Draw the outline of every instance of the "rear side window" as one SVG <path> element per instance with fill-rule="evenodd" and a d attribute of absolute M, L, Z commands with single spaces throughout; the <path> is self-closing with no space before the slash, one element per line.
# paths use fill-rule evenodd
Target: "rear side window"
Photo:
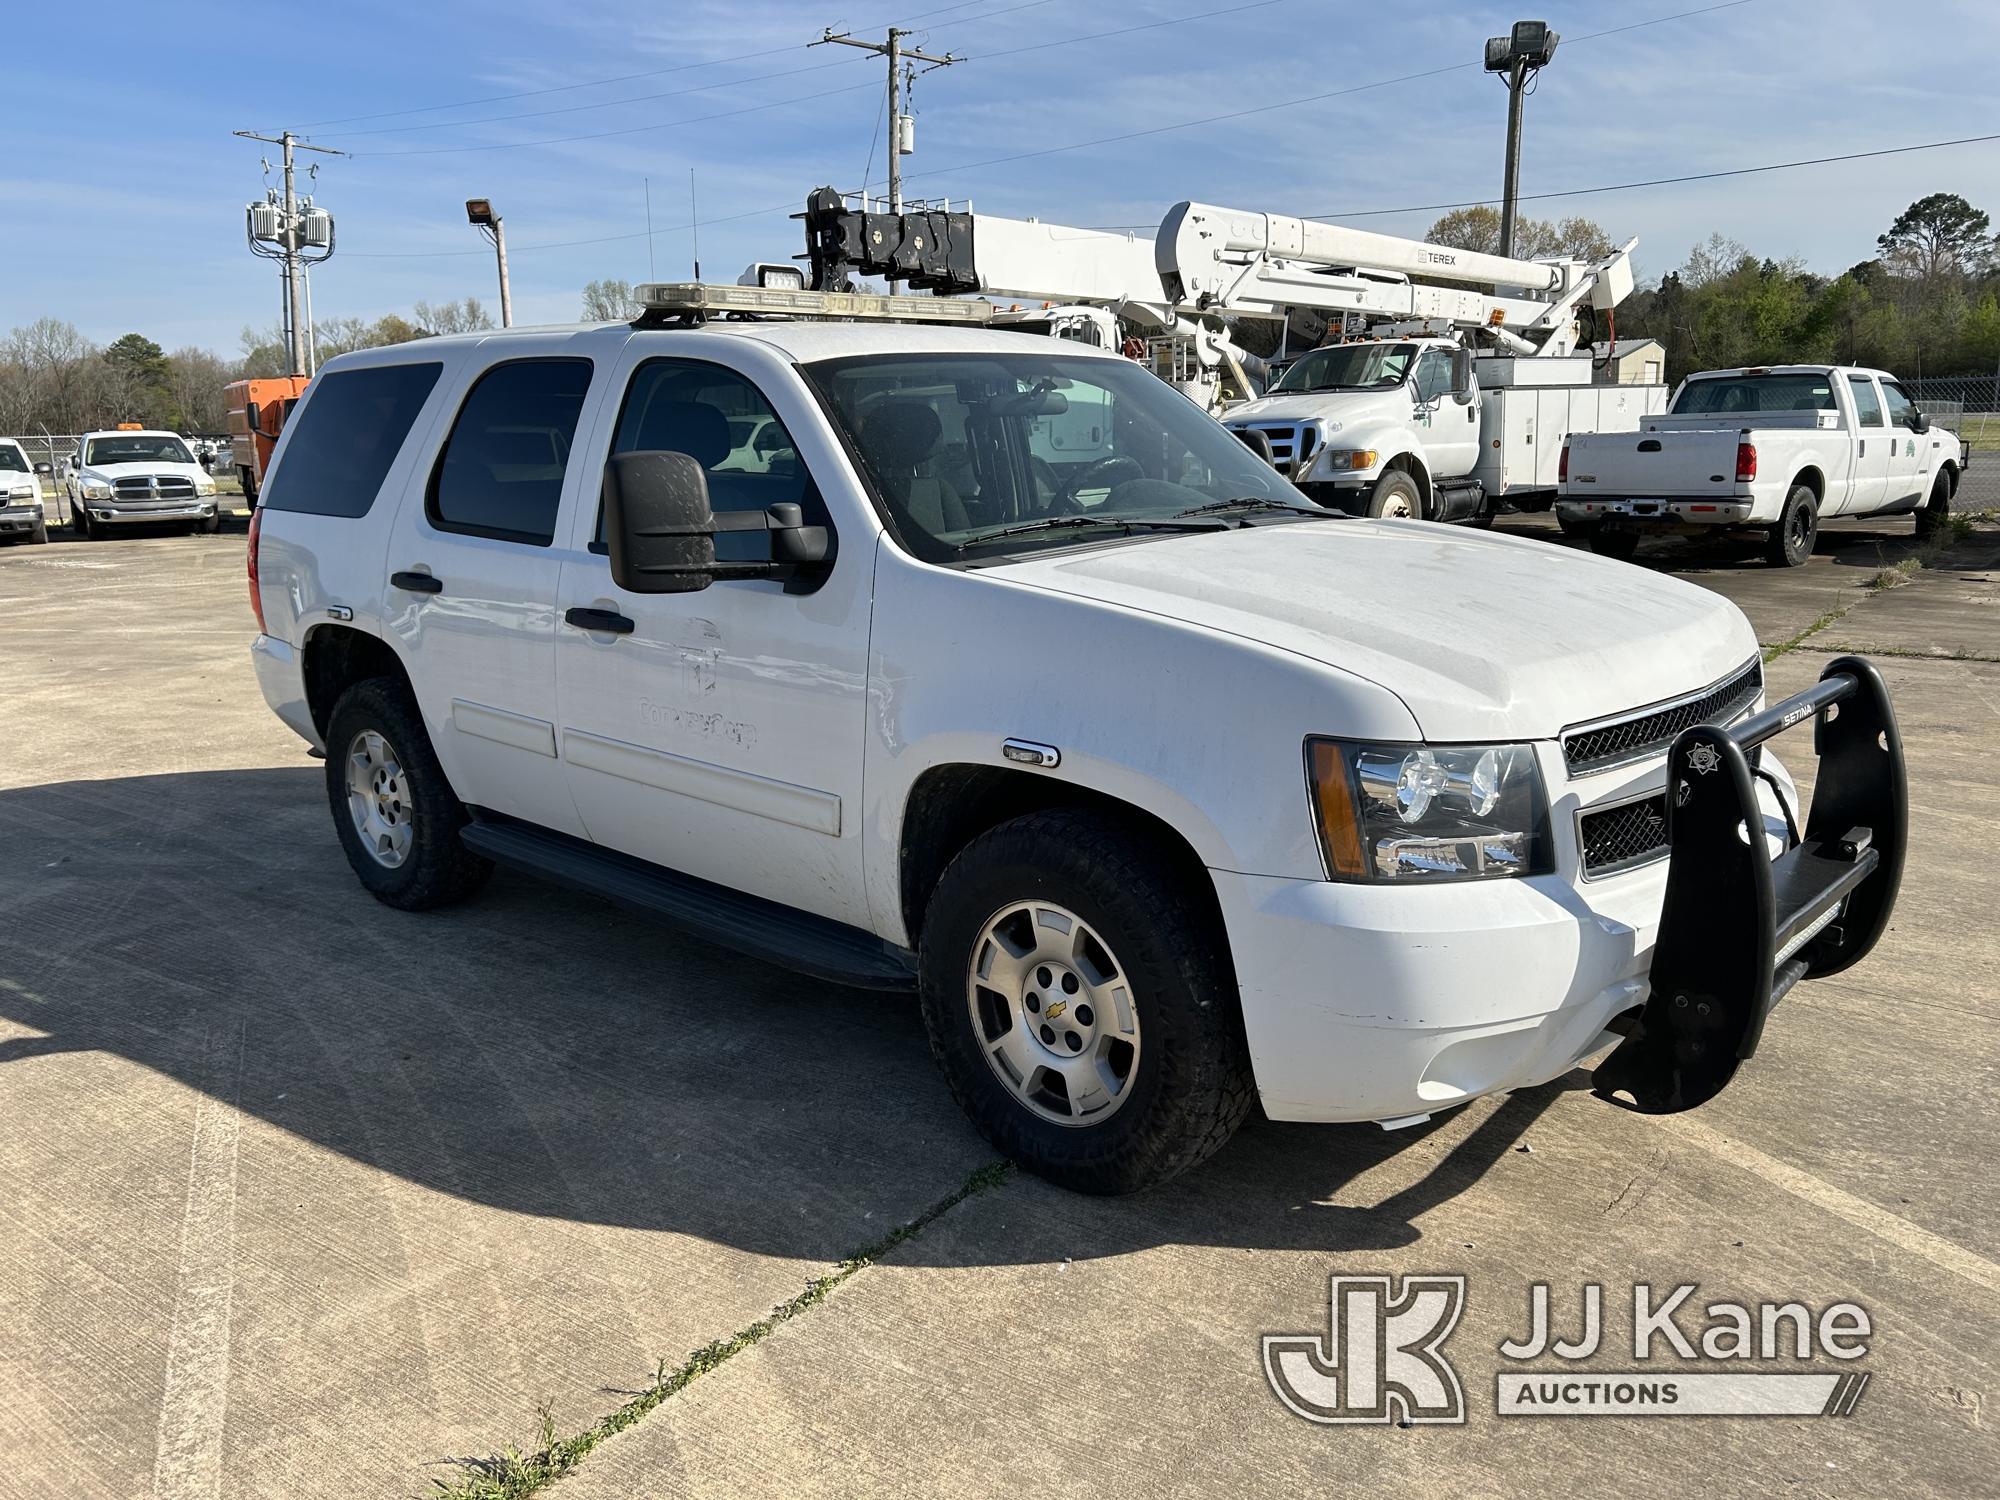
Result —
<path fill-rule="evenodd" d="M 427 513 L 436 528 L 545 546 L 551 543 L 573 438 L 593 370 L 589 360 L 567 358 L 512 361 L 490 369 L 472 388 L 447 439 L 432 480 Z"/>
<path fill-rule="evenodd" d="M 315 381 L 300 417 L 289 437 L 284 460 L 273 469 L 260 503 L 267 509 L 352 518 L 367 514 L 417 415 L 442 372 L 439 362 L 374 366 L 322 375 Z"/>
<path fill-rule="evenodd" d="M 1872 379 L 1864 376 L 1848 376 L 1857 411 L 1859 425 L 1866 427 L 1879 427 L 1884 425 L 1883 410 Z"/>

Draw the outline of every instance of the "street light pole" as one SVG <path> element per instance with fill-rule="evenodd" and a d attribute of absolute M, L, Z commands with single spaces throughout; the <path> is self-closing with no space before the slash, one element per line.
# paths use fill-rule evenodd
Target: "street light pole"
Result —
<path fill-rule="evenodd" d="M 1498 254 L 1512 258 L 1515 249 L 1524 94 L 1531 80 L 1552 58 L 1560 38 L 1542 21 L 1515 22 L 1508 36 L 1489 39 L 1485 45 L 1484 66 L 1487 72 L 1505 74 L 1509 97 L 1503 191 Z"/>
<path fill-rule="evenodd" d="M 511 295 L 502 217 L 493 211 L 490 199 L 472 199 L 466 201 L 467 220 L 487 235 L 495 246 L 498 275 L 502 328 L 511 327 Z"/>

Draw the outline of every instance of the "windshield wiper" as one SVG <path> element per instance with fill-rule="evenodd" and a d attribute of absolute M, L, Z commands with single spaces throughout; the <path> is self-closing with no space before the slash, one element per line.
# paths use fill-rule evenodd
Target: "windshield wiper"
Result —
<path fill-rule="evenodd" d="M 1245 510 L 1277 510 L 1304 516 L 1331 519 L 1343 514 L 1314 507 L 1302 506 L 1267 497 L 1247 496 L 1221 500 L 1201 505 L 1176 513 L 1177 518 L 1194 517 L 1228 511 Z"/>
<path fill-rule="evenodd" d="M 1080 515 L 1062 515 L 1008 525 L 958 544 L 956 550 L 960 551 L 998 539 L 1047 531 L 1084 527 L 1185 531 L 1198 531 L 1227 529 L 1225 522 L 1184 519 L 1178 517 L 1160 518 L 1121 516 L 1100 517 Z"/>

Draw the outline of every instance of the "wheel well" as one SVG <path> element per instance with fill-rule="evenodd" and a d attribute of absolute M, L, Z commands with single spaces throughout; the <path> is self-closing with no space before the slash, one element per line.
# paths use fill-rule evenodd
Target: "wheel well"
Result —
<path fill-rule="evenodd" d="M 1960 471 L 1958 465 L 1950 460 L 1947 460 L 1940 465 L 1939 473 L 1946 477 L 1948 487 L 1947 494 L 1948 498 L 1955 497 L 1960 481 Z"/>
<path fill-rule="evenodd" d="M 303 667 L 308 707 L 314 724 L 323 737 L 334 706 L 347 687 L 368 678 L 388 676 L 408 685 L 408 674 L 393 649 L 380 638 L 366 632 L 335 625 L 316 627 L 305 641 Z"/>
<path fill-rule="evenodd" d="M 1811 490 L 1816 504 L 1824 500 L 1825 486 L 1824 477 L 1817 468 L 1809 467 L 1795 475 L 1791 488 L 1803 483 Z"/>
<path fill-rule="evenodd" d="M 1384 471 L 1399 471 L 1410 475 L 1417 486 L 1425 507 L 1429 508 L 1432 497 L 1432 487 L 1428 470 L 1414 454 L 1406 451 L 1395 456 L 1384 465 Z"/>
<path fill-rule="evenodd" d="M 1128 826 L 1136 837 L 1150 844 L 1162 860 L 1176 872 L 1222 931 L 1213 885 L 1197 852 L 1177 830 L 1157 816 L 1105 794 L 1024 771 L 967 764 L 934 767 L 916 781 L 905 807 L 899 860 L 901 900 L 909 947 L 917 946 L 931 893 L 951 860 L 981 833 L 1022 815 L 1054 808 L 1076 807 L 1101 812 Z"/>

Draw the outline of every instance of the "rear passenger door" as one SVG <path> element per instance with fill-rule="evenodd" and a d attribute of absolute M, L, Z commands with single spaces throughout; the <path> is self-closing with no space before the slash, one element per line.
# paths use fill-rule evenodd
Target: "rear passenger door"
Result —
<path fill-rule="evenodd" d="M 455 412 L 447 418 L 399 513 L 388 554 L 384 620 L 402 649 L 434 747 L 462 800 L 574 835 L 583 832 L 557 756 L 554 658 L 557 586 L 566 554 L 556 540 L 583 490 L 596 499 L 595 475 L 588 484 L 572 459 L 575 439 L 594 400 L 595 362 L 584 352 L 520 355 L 517 347 L 473 376 Z"/>
<path fill-rule="evenodd" d="M 1855 465 L 1848 503 L 1837 508 L 1839 513 L 1862 514 L 1878 509 L 1883 503 L 1889 480 L 1893 433 L 1887 426 L 1882 403 L 1873 378 L 1862 374 L 1849 374 L 1847 378 L 1857 420 Z"/>

